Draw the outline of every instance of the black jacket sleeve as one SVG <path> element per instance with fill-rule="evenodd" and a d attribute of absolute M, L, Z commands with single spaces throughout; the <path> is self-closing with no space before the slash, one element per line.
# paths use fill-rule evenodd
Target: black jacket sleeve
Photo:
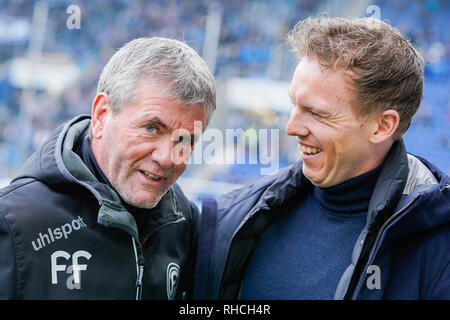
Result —
<path fill-rule="evenodd" d="M 0 215 L 0 299 L 4 300 L 7 299 L 16 299 L 16 265 L 15 256 L 14 245 L 9 225 L 1 212 Z"/>

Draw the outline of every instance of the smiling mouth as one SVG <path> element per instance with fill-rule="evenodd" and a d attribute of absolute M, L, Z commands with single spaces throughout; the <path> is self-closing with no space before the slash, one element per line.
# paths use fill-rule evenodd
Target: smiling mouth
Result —
<path fill-rule="evenodd" d="M 158 181 L 162 179 L 162 177 L 157 176 L 149 172 L 141 170 L 139 170 L 141 173 L 150 179 L 154 181 Z"/>
<path fill-rule="evenodd" d="M 300 144 L 299 145 L 298 149 L 303 153 L 307 155 L 314 155 L 319 153 L 323 150 L 322 149 L 314 147 L 307 146 Z"/>

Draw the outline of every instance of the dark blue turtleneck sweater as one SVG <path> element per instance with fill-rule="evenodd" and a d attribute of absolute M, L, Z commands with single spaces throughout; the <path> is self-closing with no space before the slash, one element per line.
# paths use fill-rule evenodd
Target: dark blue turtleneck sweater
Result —
<path fill-rule="evenodd" d="M 336 288 L 343 273 L 351 261 L 352 252 L 356 241 L 366 222 L 366 217 L 369 203 L 376 181 L 381 170 L 381 166 L 373 170 L 335 186 L 328 188 L 322 188 L 314 187 L 309 195 L 298 203 L 294 210 L 285 214 L 269 226 L 257 242 L 252 254 L 244 277 L 241 295 L 241 299 L 296 299 L 300 300 L 319 299 L 333 299 Z"/>

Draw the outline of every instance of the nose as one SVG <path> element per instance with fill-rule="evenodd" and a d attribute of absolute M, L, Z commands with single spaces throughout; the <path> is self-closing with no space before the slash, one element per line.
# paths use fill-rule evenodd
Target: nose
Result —
<path fill-rule="evenodd" d="M 173 159 L 172 154 L 174 143 L 170 139 L 161 139 L 152 152 L 151 155 L 152 160 L 158 163 L 160 167 L 165 169 L 168 168 L 172 167 L 173 163 Z"/>
<path fill-rule="evenodd" d="M 290 114 L 290 118 L 286 126 L 286 132 L 288 135 L 295 136 L 307 136 L 310 132 L 307 126 L 306 118 L 303 112 L 298 107 L 294 107 L 291 112 Z"/>

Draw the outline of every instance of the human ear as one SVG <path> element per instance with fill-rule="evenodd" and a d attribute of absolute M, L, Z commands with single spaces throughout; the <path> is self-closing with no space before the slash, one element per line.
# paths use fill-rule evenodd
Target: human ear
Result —
<path fill-rule="evenodd" d="M 376 116 L 375 119 L 376 123 L 373 131 L 371 135 L 371 142 L 375 144 L 379 144 L 384 142 L 391 138 L 392 138 L 398 127 L 400 118 L 398 112 L 394 110 L 390 109 L 384 111 Z"/>
<path fill-rule="evenodd" d="M 101 92 L 95 96 L 92 106 L 92 117 L 91 121 L 92 137 L 95 138 L 101 138 L 103 133 L 105 119 L 108 114 L 113 111 L 108 103 L 108 94 Z"/>

